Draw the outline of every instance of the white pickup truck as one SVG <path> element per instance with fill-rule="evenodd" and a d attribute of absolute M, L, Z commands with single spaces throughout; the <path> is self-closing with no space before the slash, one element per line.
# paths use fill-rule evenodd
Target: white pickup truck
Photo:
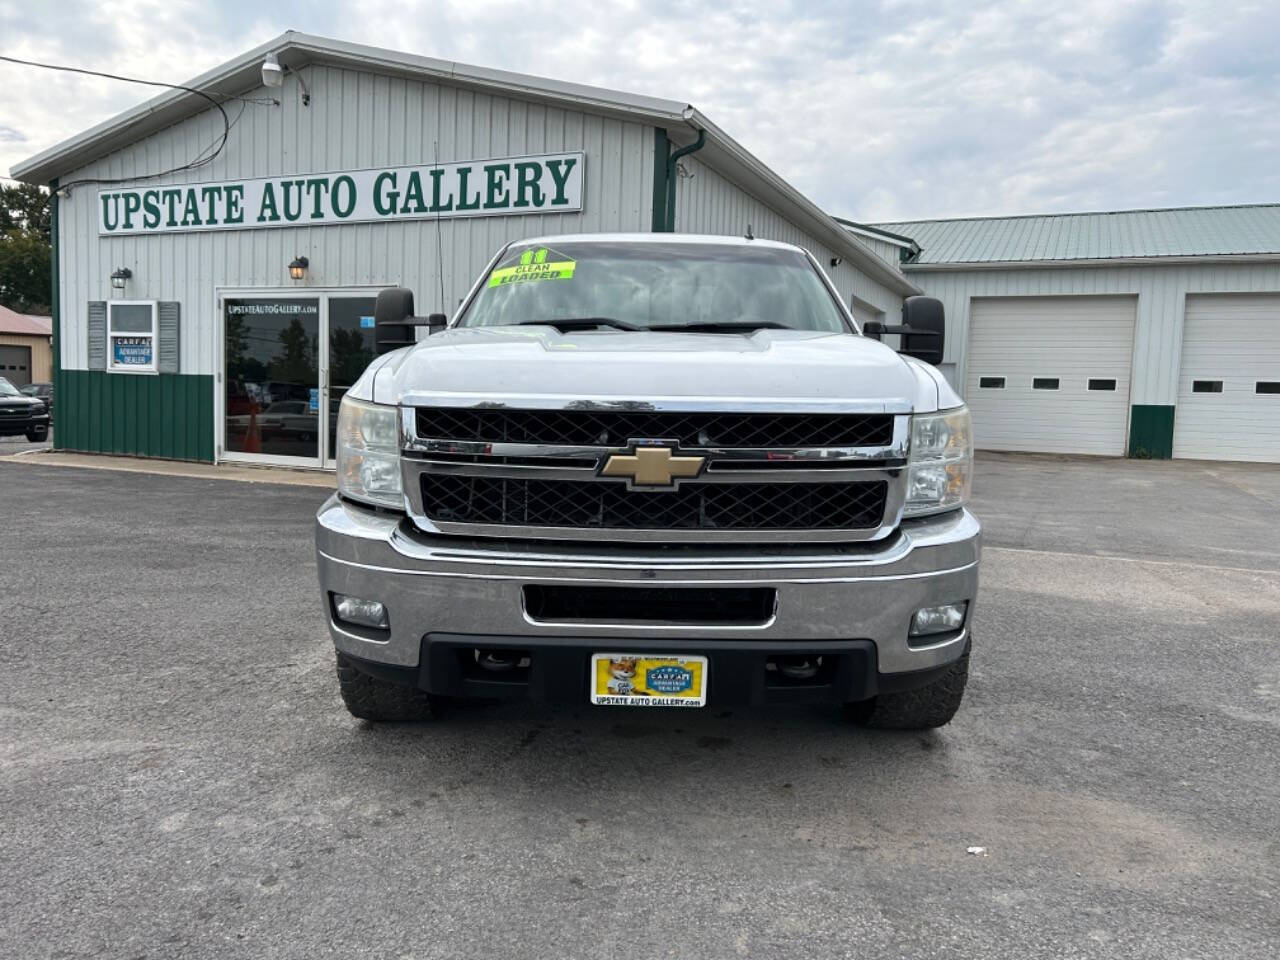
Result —
<path fill-rule="evenodd" d="M 851 719 L 874 727 L 925 728 L 947 724 L 961 703 L 967 675 L 980 550 L 980 525 L 967 509 L 973 462 L 969 412 L 928 359 L 941 357 L 942 306 L 929 298 L 909 298 L 904 308 L 902 355 L 860 329 L 820 266 L 801 248 L 763 240 L 653 234 L 549 237 L 509 244 L 498 253 L 452 317 L 415 318 L 409 291 L 384 290 L 377 305 L 381 354 L 342 400 L 338 421 L 337 492 L 318 511 L 316 534 L 320 588 L 337 656 L 341 694 L 353 715 L 373 720 L 423 719 L 447 698 L 533 698 L 639 708 L 813 702 L 844 704 Z"/>

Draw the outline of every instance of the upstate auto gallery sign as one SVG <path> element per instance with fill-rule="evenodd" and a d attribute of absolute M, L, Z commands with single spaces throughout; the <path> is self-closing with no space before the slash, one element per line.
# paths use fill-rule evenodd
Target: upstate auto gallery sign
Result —
<path fill-rule="evenodd" d="M 405 220 L 569 212 L 582 210 L 584 154 L 567 154 L 470 161 L 438 165 L 375 169 L 275 178 L 103 190 L 98 193 L 99 234 L 104 236 Z"/>

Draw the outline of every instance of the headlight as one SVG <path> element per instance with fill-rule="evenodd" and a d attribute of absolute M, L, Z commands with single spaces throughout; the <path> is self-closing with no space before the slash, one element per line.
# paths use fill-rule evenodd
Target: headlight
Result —
<path fill-rule="evenodd" d="M 396 407 L 370 403 L 344 396 L 340 405 L 337 424 L 337 452 L 336 456 L 338 489 L 341 494 L 352 499 L 380 506 L 404 509 L 399 459 L 398 411 Z"/>
<path fill-rule="evenodd" d="M 907 492 L 904 517 L 918 516 L 954 509 L 963 505 L 969 499 L 973 460 L 973 451 L 970 414 L 966 406 L 947 411 L 912 417 Z"/>

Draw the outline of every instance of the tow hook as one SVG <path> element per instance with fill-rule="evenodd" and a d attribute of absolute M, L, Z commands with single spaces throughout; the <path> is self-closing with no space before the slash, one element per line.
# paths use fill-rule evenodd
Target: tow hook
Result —
<path fill-rule="evenodd" d="M 483 669 L 497 673 L 510 671 L 518 665 L 520 658 L 518 651 L 502 650 L 477 650 L 477 662 Z"/>
<path fill-rule="evenodd" d="M 821 663 L 820 658 L 811 656 L 786 656 L 777 658 L 776 665 L 778 672 L 789 679 L 798 680 L 810 680 L 817 676 Z"/>

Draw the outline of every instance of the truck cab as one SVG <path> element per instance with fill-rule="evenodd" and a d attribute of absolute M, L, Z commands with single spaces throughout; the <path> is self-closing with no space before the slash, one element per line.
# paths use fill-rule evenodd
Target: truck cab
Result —
<path fill-rule="evenodd" d="M 493 258 L 453 317 L 415 318 L 407 290 L 385 291 L 378 304 L 379 337 L 399 346 L 378 357 L 343 398 L 338 421 L 337 492 L 318 510 L 316 536 L 321 596 L 336 651 L 341 694 L 353 715 L 377 721 L 428 717 L 448 698 L 530 698 L 637 708 L 813 702 L 842 704 L 854 721 L 880 727 L 927 728 L 948 723 L 961 703 L 970 655 L 981 529 L 967 508 L 973 461 L 969 412 L 932 364 L 894 351 L 859 327 L 816 260 L 798 246 L 756 239 L 643 234 L 546 237 L 509 244 Z M 941 356 L 941 308 L 936 301 L 912 297 L 897 332 L 925 358 Z"/>

